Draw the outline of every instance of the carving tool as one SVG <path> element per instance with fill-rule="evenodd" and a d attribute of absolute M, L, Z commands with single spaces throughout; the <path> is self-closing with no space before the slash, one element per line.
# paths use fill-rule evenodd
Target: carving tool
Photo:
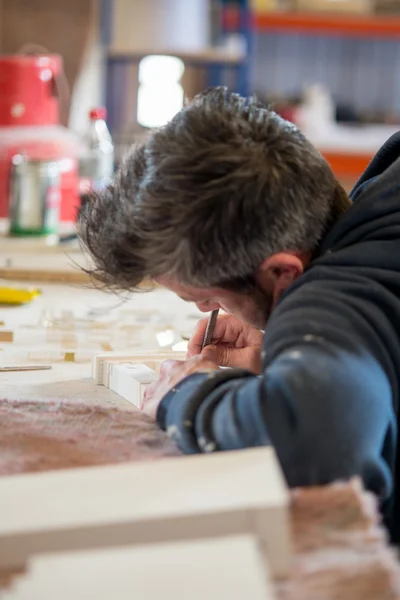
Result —
<path fill-rule="evenodd" d="M 209 318 L 204 337 L 202 345 L 202 350 L 211 343 L 219 311 L 219 309 L 215 310 L 213 310 Z"/>

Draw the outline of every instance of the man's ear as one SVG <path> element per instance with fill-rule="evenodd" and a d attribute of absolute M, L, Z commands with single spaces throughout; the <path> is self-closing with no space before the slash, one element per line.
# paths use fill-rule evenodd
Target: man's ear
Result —
<path fill-rule="evenodd" d="M 277 301 L 284 290 L 290 286 L 297 278 L 303 274 L 305 266 L 309 260 L 307 255 L 301 253 L 287 252 L 281 252 L 273 255 L 263 261 L 259 267 L 256 277 L 257 281 L 261 288 L 270 293 L 273 292 L 274 300 Z"/>

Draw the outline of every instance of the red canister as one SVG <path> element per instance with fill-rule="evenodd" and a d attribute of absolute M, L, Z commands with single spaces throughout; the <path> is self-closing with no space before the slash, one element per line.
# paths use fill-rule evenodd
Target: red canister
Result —
<path fill-rule="evenodd" d="M 37 55 L 33 56 L 19 55 L 2 55 L 0 59 L 0 127 L 7 126 L 52 125 L 59 124 L 59 105 L 56 81 L 62 70 L 62 58 L 57 55 Z"/>

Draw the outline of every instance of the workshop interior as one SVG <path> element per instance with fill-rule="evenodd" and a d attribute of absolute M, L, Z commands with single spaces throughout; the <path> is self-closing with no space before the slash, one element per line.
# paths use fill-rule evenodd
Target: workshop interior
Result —
<path fill-rule="evenodd" d="M 232 452 L 214 452 L 215 444 L 203 439 L 202 453 L 182 454 L 175 424 L 159 427 L 145 407 L 149 392 L 163 375 L 165 361 L 185 361 L 192 337 L 205 310 L 146 277 L 139 292 L 107 290 L 91 277 L 92 261 L 77 232 L 77 221 L 112 184 L 129 153 L 171 122 L 199 93 L 218 87 L 257 101 L 296 128 L 316 147 L 345 191 L 349 194 L 384 143 L 400 130 L 400 0 L 0 0 L 0 600 L 128 599 L 153 600 L 400 600 L 400 561 L 381 520 L 379 502 L 357 474 L 348 479 L 294 489 L 288 485 L 273 447 L 232 447 Z M 213 331 L 224 310 L 212 306 L 200 351 L 213 343 Z M 194 414 L 187 412 L 185 425 L 192 428 Z"/>

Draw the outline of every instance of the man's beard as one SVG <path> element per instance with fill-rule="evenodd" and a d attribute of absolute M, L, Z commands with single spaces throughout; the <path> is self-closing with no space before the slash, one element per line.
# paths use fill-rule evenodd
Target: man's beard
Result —
<path fill-rule="evenodd" d="M 258 329 L 265 329 L 267 323 L 273 310 L 274 306 L 274 298 L 272 292 L 266 292 L 256 285 L 252 296 L 254 303 L 255 309 L 254 313 L 254 317 L 249 324 Z"/>

